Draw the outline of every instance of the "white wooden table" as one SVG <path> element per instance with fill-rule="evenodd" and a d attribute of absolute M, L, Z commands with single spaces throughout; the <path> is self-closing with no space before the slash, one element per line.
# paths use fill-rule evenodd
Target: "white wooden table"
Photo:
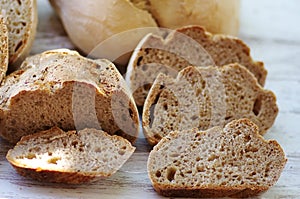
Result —
<path fill-rule="evenodd" d="M 275 92 L 280 111 L 273 128 L 264 136 L 269 139 L 275 139 L 281 144 L 284 149 L 288 159 L 287 164 L 277 184 L 267 192 L 256 198 L 284 198 L 289 199 L 296 198 L 300 198 L 300 77 L 300 1 L 296 0 L 290 0 L 286 1 L 278 0 L 242 0 L 240 37 L 251 47 L 253 57 L 257 60 L 263 60 L 268 71 L 267 83 L 265 87 Z M 0 198 L 80 198 L 162 198 L 153 189 L 147 176 L 146 167 L 147 155 L 150 149 L 147 145 L 144 139 L 140 138 L 137 143 L 137 151 L 121 170 L 111 177 L 102 181 L 87 185 L 75 186 L 70 186 L 58 184 L 45 184 L 21 177 L 14 171 L 5 158 L 6 152 L 12 146 L 0 139 Z M 47 0 L 38 0 L 39 12 L 39 22 L 38 31 L 34 45 L 32 49 L 32 54 L 39 53 L 45 50 L 64 47 L 74 49 L 74 47 L 66 35 L 62 26 L 49 5 Z"/>

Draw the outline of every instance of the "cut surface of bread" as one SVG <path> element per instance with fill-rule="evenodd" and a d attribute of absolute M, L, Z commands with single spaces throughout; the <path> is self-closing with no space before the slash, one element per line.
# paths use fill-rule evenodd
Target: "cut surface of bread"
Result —
<path fill-rule="evenodd" d="M 5 20 L 5 18 L 2 18 L 4 17 L 0 15 L 0 83 L 1 83 L 6 74 L 8 66 L 8 32 Z"/>
<path fill-rule="evenodd" d="M 161 140 L 153 149 L 150 153 L 148 161 L 148 173 L 154 188 L 157 192 L 165 196 L 179 197 L 248 197 L 256 195 L 268 189 L 276 183 L 279 178 L 287 160 L 283 151 L 279 144 L 273 140 L 266 140 L 259 135 L 258 128 L 254 123 L 247 119 L 241 119 L 232 121 L 224 127 L 214 127 L 206 131 L 201 131 L 194 129 L 172 132 Z"/>
<path fill-rule="evenodd" d="M 173 130 L 183 130 L 193 128 L 197 128 L 204 130 L 214 126 L 222 126 L 235 119 L 248 118 L 256 124 L 263 135 L 273 124 L 278 113 L 278 109 L 275 96 L 272 91 L 264 90 L 258 83 L 254 76 L 244 67 L 238 64 L 230 64 L 222 67 L 217 67 L 213 66 L 207 67 L 198 67 L 190 66 L 180 71 L 176 79 L 166 75 L 160 74 L 155 81 L 147 97 L 144 107 L 142 116 L 144 132 L 145 136 L 150 144 L 155 145 L 163 137 Z"/>
<path fill-rule="evenodd" d="M 250 55 L 250 50 L 248 46 L 239 39 L 230 36 L 222 35 L 213 35 L 207 32 L 201 26 L 188 26 L 172 31 L 164 37 L 152 34 L 147 35 L 139 44 L 136 48 L 129 62 L 126 76 L 126 80 L 130 86 L 137 105 L 142 106 L 147 96 L 149 90 L 152 84 L 159 73 L 169 74 L 175 77 L 180 70 L 191 65 L 198 66 L 205 66 L 212 65 L 221 66 L 232 63 L 238 63 L 246 67 L 249 71 L 253 73 L 261 85 L 264 85 L 267 73 L 262 62 L 253 61 Z"/>
<path fill-rule="evenodd" d="M 36 0 L 2 0 L 0 4 L 1 9 L 4 10 L 8 28 L 9 46 L 9 62 L 10 64 L 9 71 L 13 71 L 19 67 L 24 59 L 29 55 L 31 47 L 35 37 L 37 25 L 37 9 Z"/>
<path fill-rule="evenodd" d="M 92 128 L 101 129 L 110 134 L 115 134 L 120 135 L 128 139 L 132 142 L 136 139 L 139 129 L 139 124 L 138 111 L 124 79 L 113 64 L 107 60 L 93 60 L 82 57 L 77 52 L 63 49 L 49 51 L 27 58 L 23 63 L 20 70 L 16 71 L 8 76 L 3 83 L 0 89 L 0 136 L 15 144 L 22 136 L 40 131 L 49 129 L 50 127 L 57 126 L 65 130 L 79 130 L 85 128 Z"/>
<path fill-rule="evenodd" d="M 84 129 L 77 132 L 73 131 L 66 132 L 56 127 L 51 128 L 51 129 L 23 137 L 14 148 L 8 151 L 6 158 L 10 162 L 17 172 L 26 177 L 30 177 L 45 182 L 53 182 L 73 184 L 78 184 L 95 181 L 101 178 L 110 176 L 116 172 L 129 158 L 133 153 L 135 149 L 126 139 L 116 135 L 112 136 L 101 130 L 91 129 Z"/>

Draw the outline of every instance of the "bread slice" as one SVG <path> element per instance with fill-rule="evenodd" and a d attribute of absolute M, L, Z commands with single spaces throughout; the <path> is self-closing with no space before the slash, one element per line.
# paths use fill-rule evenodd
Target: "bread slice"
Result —
<path fill-rule="evenodd" d="M 257 62 L 252 60 L 249 47 L 239 39 L 237 38 L 225 35 L 213 35 L 207 32 L 201 26 L 188 26 L 173 31 L 166 35 L 165 37 L 151 34 L 147 35 L 139 44 L 136 48 L 130 60 L 126 75 L 126 81 L 128 82 L 133 93 L 134 98 L 138 106 L 142 106 L 147 96 L 149 90 L 152 84 L 159 73 L 162 73 L 176 76 L 177 72 L 190 65 L 199 66 L 205 66 L 212 65 L 221 66 L 232 63 L 238 63 L 246 67 L 251 72 L 252 72 L 262 86 L 264 85 L 267 73 L 262 62 Z"/>
<path fill-rule="evenodd" d="M 139 129 L 139 118 L 137 109 L 134 101 L 125 81 L 114 65 L 110 62 L 106 60 L 93 60 L 82 57 L 77 52 L 64 49 L 59 49 L 45 52 L 28 58 L 23 62 L 20 70 L 13 73 L 6 78 L 0 89 L 0 135 L 12 143 L 16 143 L 22 136 L 40 131 L 49 129 L 50 127 L 57 126 L 66 131 L 69 130 L 89 128 L 101 129 L 111 134 L 115 134 L 120 135 L 128 139 L 132 142 L 136 139 Z"/>
<path fill-rule="evenodd" d="M 276 98 L 273 92 L 263 89 L 257 82 L 256 78 L 244 67 L 238 64 L 230 64 L 222 67 L 217 67 L 213 66 L 207 67 L 198 67 L 190 66 L 180 71 L 176 79 L 162 74 L 159 75 L 152 86 L 144 106 L 142 118 L 143 122 L 144 133 L 149 143 L 155 145 L 163 137 L 173 130 L 183 130 L 193 128 L 197 128 L 204 130 L 214 126 L 222 126 L 235 119 L 248 118 L 258 125 L 261 134 L 264 134 L 273 124 L 278 113 L 278 108 L 276 104 Z"/>
<path fill-rule="evenodd" d="M 232 121 L 224 127 L 214 127 L 206 131 L 200 131 L 196 129 L 172 132 L 158 143 L 150 153 L 148 161 L 148 173 L 154 188 L 157 192 L 165 196 L 178 197 L 247 197 L 256 195 L 268 189 L 276 183 L 279 178 L 287 160 L 283 151 L 279 144 L 274 140 L 265 140 L 259 135 L 258 128 L 254 123 L 247 119 L 241 119 Z"/>
<path fill-rule="evenodd" d="M 9 42 L 9 62 L 10 64 L 9 71 L 13 71 L 17 69 L 21 64 L 24 59 L 29 55 L 31 48 L 33 42 L 35 37 L 38 19 L 37 18 L 37 9 L 36 0 L 2 0 L 0 4 L 1 9 L 4 10 L 7 21 Z"/>
<path fill-rule="evenodd" d="M 73 184 L 78 184 L 95 181 L 101 178 L 110 176 L 116 172 L 129 158 L 133 153 L 135 149 L 127 140 L 119 136 L 112 136 L 101 130 L 91 129 L 85 129 L 78 131 L 70 131 L 66 132 L 56 127 L 51 128 L 51 129 L 23 137 L 14 148 L 8 151 L 6 158 L 16 170 L 19 174 L 44 182 L 53 182 Z"/>
<path fill-rule="evenodd" d="M 4 17 L 0 15 L 0 83 L 1 83 L 3 79 L 6 75 L 7 70 L 8 66 L 8 32 L 6 24 L 5 19 Z"/>

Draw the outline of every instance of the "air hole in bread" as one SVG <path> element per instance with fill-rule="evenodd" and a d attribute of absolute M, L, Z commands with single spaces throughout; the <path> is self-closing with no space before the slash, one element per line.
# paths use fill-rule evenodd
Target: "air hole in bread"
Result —
<path fill-rule="evenodd" d="M 54 157 L 48 160 L 49 165 L 50 164 L 57 164 L 58 161 L 62 159 L 59 157 Z"/>
<path fill-rule="evenodd" d="M 255 101 L 253 106 L 253 110 L 252 110 L 255 115 L 258 116 L 260 112 L 262 103 L 261 102 L 261 97 L 258 97 Z"/>
<path fill-rule="evenodd" d="M 254 152 L 254 153 L 258 151 L 258 148 L 254 147 L 247 147 L 245 150 L 246 153 L 250 152 Z"/>
<path fill-rule="evenodd" d="M 30 159 L 35 159 L 36 157 L 36 155 L 32 153 L 28 153 L 25 157 L 25 158 Z"/>
<path fill-rule="evenodd" d="M 142 59 L 143 61 L 143 56 L 142 56 L 138 58 L 137 62 L 137 66 L 140 66 Z"/>
<path fill-rule="evenodd" d="M 163 108 L 166 112 L 168 109 L 168 104 L 166 103 L 164 105 L 163 103 Z"/>
<path fill-rule="evenodd" d="M 205 170 L 204 166 L 200 165 L 202 166 L 197 166 L 197 172 L 204 172 Z"/>
<path fill-rule="evenodd" d="M 219 158 L 220 157 L 215 155 L 215 154 L 211 154 L 213 155 L 209 156 L 207 160 L 210 161 L 214 161 L 214 160 Z"/>
<path fill-rule="evenodd" d="M 160 178 L 158 177 L 161 177 L 161 172 L 160 171 L 156 171 L 156 175 L 155 173 L 156 177 Z"/>
<path fill-rule="evenodd" d="M 17 1 L 20 7 L 22 4 L 21 0 L 17 0 Z"/>
<path fill-rule="evenodd" d="M 248 135 L 244 137 L 245 142 L 249 142 L 251 140 L 251 136 L 249 135 Z"/>
<path fill-rule="evenodd" d="M 75 149 L 78 144 L 78 141 L 73 141 L 71 144 Z"/>
<path fill-rule="evenodd" d="M 167 179 L 171 182 L 175 180 L 175 176 L 177 169 L 173 167 L 169 167 L 167 170 Z"/>

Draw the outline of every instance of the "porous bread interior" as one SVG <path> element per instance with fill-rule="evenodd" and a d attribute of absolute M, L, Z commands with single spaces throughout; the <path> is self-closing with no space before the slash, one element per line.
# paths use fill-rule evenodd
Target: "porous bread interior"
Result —
<path fill-rule="evenodd" d="M 35 34 L 35 30 L 34 29 L 36 24 L 35 17 L 37 11 L 34 9 L 35 4 L 35 0 L 1 0 L 0 7 L 5 10 L 5 14 L 7 19 L 7 23 L 9 36 L 9 59 L 10 63 L 14 63 L 20 56 L 24 56 L 23 53 L 29 53 L 28 48 L 30 48 Z M 28 49 L 28 52 L 24 52 L 27 51 Z"/>
<path fill-rule="evenodd" d="M 240 40 L 229 36 L 217 35 L 212 35 L 206 32 L 202 27 L 192 26 L 176 30 L 179 32 L 172 32 L 165 38 L 155 36 L 151 36 L 144 40 L 139 49 L 136 49 L 137 53 L 134 53 L 133 61 L 130 63 L 133 65 L 131 71 L 127 71 L 130 81 L 130 86 L 133 92 L 134 99 L 139 107 L 143 105 L 152 84 L 159 73 L 164 73 L 170 75 L 171 70 L 173 77 L 182 69 L 192 65 L 197 66 L 205 66 L 212 65 L 221 66 L 232 63 L 238 63 L 246 67 L 249 71 L 253 73 L 261 85 L 264 85 L 267 72 L 264 67 L 262 62 L 256 62 L 251 59 L 249 48 Z"/>
<path fill-rule="evenodd" d="M 6 75 L 7 70 L 8 66 L 8 32 L 5 20 L 5 19 L 0 13 L 0 85 L 3 79 Z"/>
<path fill-rule="evenodd" d="M 51 171 L 70 172 L 80 172 L 84 174 L 100 174 L 104 176 L 109 176 L 117 171 L 126 161 L 132 154 L 135 148 L 125 139 L 118 136 L 111 136 L 104 132 L 104 131 L 92 129 L 85 129 L 78 132 L 73 131 L 65 132 L 57 128 L 53 128 L 49 130 L 38 134 L 20 141 L 12 150 L 10 150 L 7 157 L 11 163 L 19 167 Z"/>
<path fill-rule="evenodd" d="M 197 128 L 204 130 L 214 126 L 222 126 L 235 119 L 248 118 L 258 125 L 263 135 L 273 124 L 278 112 L 275 95 L 270 91 L 265 90 L 257 84 L 255 77 L 245 68 L 237 64 L 231 64 L 221 67 L 188 67 L 180 71 L 176 79 L 170 77 L 162 74 L 156 79 L 150 91 L 145 104 L 143 112 L 143 125 L 145 135 L 152 144 L 156 144 L 159 140 L 173 130 L 182 130 L 192 128 Z"/>
<path fill-rule="evenodd" d="M 9 141 L 15 143 L 23 136 L 29 134 L 48 129 L 54 126 L 58 126 L 65 130 L 92 128 L 102 129 L 111 134 L 117 134 L 123 136 L 131 141 L 135 140 L 138 132 L 138 114 L 133 100 L 127 89 L 122 77 L 111 62 L 104 60 L 93 61 L 79 56 L 79 54 L 72 51 L 50 51 L 26 59 L 21 67 L 22 69 L 8 76 L 0 89 L 2 94 L 0 110 L 1 126 L 0 134 Z"/>
<path fill-rule="evenodd" d="M 266 141 L 257 133 L 257 126 L 248 120 L 241 120 L 231 122 L 223 129 L 219 127 L 215 127 L 203 132 L 194 129 L 190 130 L 172 132 L 167 137 L 163 138 L 159 144 L 155 146 L 148 159 L 148 170 L 150 178 L 154 186 L 163 189 L 176 189 L 180 188 L 193 190 L 200 189 L 222 187 L 227 189 L 256 187 L 269 187 L 275 184 L 278 179 L 286 161 L 284 152 L 276 141 Z"/>

